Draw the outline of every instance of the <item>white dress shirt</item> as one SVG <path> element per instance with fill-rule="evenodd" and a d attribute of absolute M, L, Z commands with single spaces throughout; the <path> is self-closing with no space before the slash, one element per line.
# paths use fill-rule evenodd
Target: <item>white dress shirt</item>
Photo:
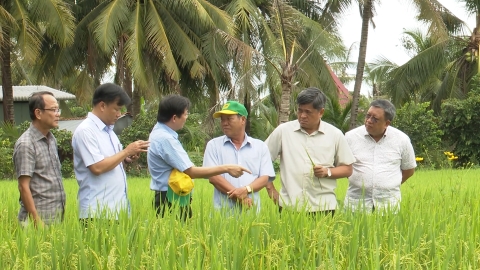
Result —
<path fill-rule="evenodd" d="M 92 113 L 89 113 L 87 118 L 76 129 L 72 139 L 72 145 L 74 153 L 74 169 L 79 187 L 78 195 L 79 205 L 79 218 L 99 218 L 104 217 L 118 219 L 118 215 L 121 210 L 129 210 L 129 203 L 127 197 L 127 187 L 126 176 L 122 162 L 113 169 L 97 176 L 92 173 L 88 167 L 120 152 L 123 148 L 117 136 L 113 131 L 113 126 L 107 126 L 96 116 Z"/>
<path fill-rule="evenodd" d="M 416 164 L 414 150 L 409 138 L 405 133 L 393 127 L 388 126 L 383 137 L 377 142 L 370 136 L 363 125 L 346 133 L 345 137 L 355 157 L 356 161 L 353 165 L 353 173 L 349 179 L 349 184 L 345 200 L 345 206 L 354 211 L 365 209 L 369 210 L 387 208 L 395 212 L 399 210 L 401 198 L 400 188 L 402 179 L 402 170 L 407 170 L 415 168 Z"/>

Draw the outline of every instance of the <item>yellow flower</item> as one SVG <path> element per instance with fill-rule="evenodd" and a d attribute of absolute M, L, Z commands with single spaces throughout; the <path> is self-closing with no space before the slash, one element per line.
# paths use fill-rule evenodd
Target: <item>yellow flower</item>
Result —
<path fill-rule="evenodd" d="M 422 157 L 416 157 L 415 160 L 418 161 L 422 161 L 425 159 Z"/>
<path fill-rule="evenodd" d="M 453 156 L 453 155 L 449 157 L 448 156 L 448 160 L 457 160 L 458 158 L 458 156 Z"/>

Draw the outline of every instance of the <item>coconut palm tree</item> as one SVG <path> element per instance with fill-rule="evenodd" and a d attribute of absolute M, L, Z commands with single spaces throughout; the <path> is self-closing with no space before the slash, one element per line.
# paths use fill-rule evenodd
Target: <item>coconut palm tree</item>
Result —
<path fill-rule="evenodd" d="M 217 88 L 226 88 L 225 65 L 228 59 L 216 29 L 220 29 L 228 35 L 232 35 L 231 19 L 226 13 L 204 0 L 187 1 L 129 0 L 116 0 L 102 1 L 92 0 L 78 1 L 68 0 L 73 2 L 73 10 L 79 21 L 75 34 L 75 44 L 64 50 L 57 50 L 48 58 L 57 63 L 51 71 L 58 78 L 72 74 L 78 78 L 74 92 L 84 101 L 91 100 L 91 92 L 109 70 L 114 70 L 116 83 L 122 86 L 133 99 L 134 115 L 140 110 L 140 102 L 136 97 L 143 97 L 150 100 L 157 99 L 161 94 L 174 92 L 189 96 L 196 97 L 206 89 L 208 77 Z"/>
<path fill-rule="evenodd" d="M 446 39 L 450 31 L 458 31 L 463 23 L 436 0 L 414 0 L 413 3 L 417 10 L 417 19 L 428 24 L 428 32 L 441 39 Z M 353 92 L 350 128 L 356 127 L 356 123 L 360 93 L 365 65 L 365 61 L 367 48 L 369 23 L 372 22 L 375 11 L 375 4 L 379 4 L 380 0 L 356 0 L 360 8 L 362 19 L 361 35 L 354 88 Z M 354 1 L 349 0 L 345 0 L 343 4 L 350 4 Z M 335 2 L 338 0 L 333 0 L 331 1 Z"/>
<path fill-rule="evenodd" d="M 400 106 L 408 102 L 429 102 L 434 110 L 438 113 L 441 107 L 442 101 L 449 98 L 464 98 L 470 90 L 470 82 L 473 76 L 479 72 L 478 61 L 478 52 L 479 40 L 476 39 L 475 30 L 470 36 L 458 35 L 452 35 L 447 38 L 443 39 L 423 33 L 420 31 L 407 31 L 404 46 L 413 53 L 412 59 L 403 65 L 394 69 L 389 72 L 389 80 L 386 88 L 389 92 L 395 105 Z"/>
<path fill-rule="evenodd" d="M 4 117 L 4 121 L 14 123 L 13 96 L 11 63 L 12 51 L 18 51 L 23 59 L 33 64 L 38 59 L 42 42 L 42 37 L 47 37 L 56 45 L 63 47 L 67 46 L 73 42 L 73 32 L 75 21 L 67 3 L 55 0 L 39 0 L 35 1 L 21 0 L 14 1 L 0 0 L 0 23 L 2 26 L 0 29 L 0 54 L 1 62 Z"/>
<path fill-rule="evenodd" d="M 364 76 L 364 82 L 372 87 L 372 96 L 374 99 L 379 98 L 387 98 L 390 92 L 386 84 L 389 81 L 392 70 L 393 70 L 399 66 L 394 63 L 385 57 L 380 56 L 371 63 L 366 63 L 365 67 Z"/>
<path fill-rule="evenodd" d="M 341 58 L 346 52 L 331 23 L 326 27 L 302 13 L 301 10 L 320 20 L 322 14 L 318 1 L 295 1 L 287 2 L 282 0 L 266 1 L 238 0 L 225 4 L 225 9 L 233 18 L 238 30 L 237 40 L 227 39 L 231 48 L 235 48 L 237 53 L 245 57 L 234 64 L 235 69 L 234 73 L 242 80 L 240 89 L 232 92 L 239 93 L 243 97 L 247 92 L 254 101 L 259 94 L 260 83 L 252 83 L 252 80 L 265 81 L 264 88 L 269 89 L 268 93 L 279 113 L 279 123 L 289 121 L 292 104 L 292 98 L 297 90 L 310 86 L 320 86 L 324 91 L 336 93 L 336 87 L 329 72 L 326 59 L 332 59 Z M 216 1 L 216 4 L 221 6 L 221 1 Z M 295 5 L 300 6 L 297 10 Z"/>

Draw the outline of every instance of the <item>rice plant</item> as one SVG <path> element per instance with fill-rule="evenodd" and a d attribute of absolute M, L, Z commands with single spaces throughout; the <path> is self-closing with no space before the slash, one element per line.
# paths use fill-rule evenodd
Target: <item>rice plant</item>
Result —
<path fill-rule="evenodd" d="M 178 221 L 175 214 L 168 214 L 164 219 L 157 219 L 152 206 L 153 192 L 149 190 L 149 178 L 133 178 L 129 180 L 129 196 L 131 203 L 131 214 L 123 213 L 117 223 L 104 220 L 93 221 L 86 229 L 79 223 L 76 196 L 78 188 L 75 180 L 65 180 L 67 199 L 66 217 L 63 223 L 40 229 L 20 227 L 16 219 L 19 207 L 17 183 L 13 181 L 0 181 L 0 200 L 3 204 L 0 213 L 0 269 L 480 269 L 480 201 L 477 196 L 480 192 L 476 177 L 480 170 L 441 170 L 437 171 L 419 171 L 402 186 L 402 200 L 400 213 L 351 213 L 340 208 L 349 182 L 345 179 L 338 180 L 337 197 L 340 207 L 333 216 L 313 216 L 286 210 L 280 214 L 268 197 L 265 190 L 261 191 L 261 208 L 258 215 L 254 209 L 235 212 L 227 211 L 215 211 L 213 207 L 213 188 L 206 180 L 196 180 L 192 206 L 194 213 L 193 218 L 186 222 Z"/>

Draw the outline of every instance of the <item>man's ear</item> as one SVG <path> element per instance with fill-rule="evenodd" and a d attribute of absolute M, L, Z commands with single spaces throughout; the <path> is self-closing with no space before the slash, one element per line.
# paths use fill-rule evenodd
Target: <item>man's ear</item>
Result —
<path fill-rule="evenodd" d="M 106 103 L 103 101 L 101 101 L 100 104 L 101 111 L 104 111 L 106 106 Z"/>
<path fill-rule="evenodd" d="M 321 108 L 323 109 L 320 109 L 319 114 L 320 112 L 320 117 L 323 117 L 324 111 L 325 113 L 325 108 Z"/>
<path fill-rule="evenodd" d="M 40 120 L 41 118 L 41 110 L 37 108 L 38 109 L 35 109 L 34 113 L 36 117 L 37 120 Z"/>

